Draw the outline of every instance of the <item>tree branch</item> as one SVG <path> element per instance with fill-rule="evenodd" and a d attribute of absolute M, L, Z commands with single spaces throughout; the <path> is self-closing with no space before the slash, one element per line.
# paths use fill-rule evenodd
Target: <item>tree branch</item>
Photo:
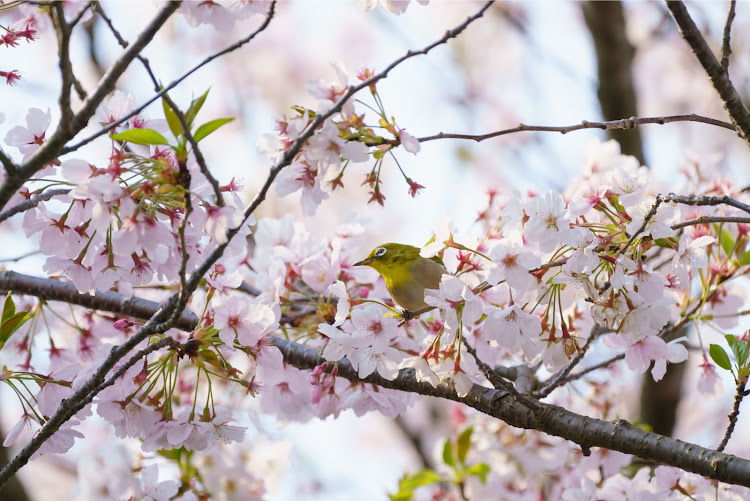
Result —
<path fill-rule="evenodd" d="M 632 73 L 632 67 L 635 54 L 635 49 L 627 38 L 626 19 L 621 1 L 587 1 L 580 4 L 585 21 L 591 35 L 597 59 L 598 77 L 597 95 L 604 120 L 612 120 L 618 117 L 638 115 L 637 102 Z M 630 134 L 617 130 L 609 129 L 607 136 L 620 142 L 622 154 L 635 156 L 641 164 L 645 163 L 640 132 L 636 129 Z"/>
<path fill-rule="evenodd" d="M 434 135 L 417 138 L 419 143 L 442 139 L 460 139 L 478 142 L 497 137 L 522 132 L 557 132 L 562 134 L 587 129 L 614 130 L 625 130 L 634 129 L 641 125 L 653 124 L 664 125 L 668 123 L 683 122 L 694 122 L 703 123 L 735 131 L 736 127 L 730 123 L 715 119 L 694 114 L 676 115 L 657 117 L 633 117 L 626 119 L 598 122 L 582 121 L 582 123 L 565 126 L 553 126 L 520 124 L 516 127 L 496 131 L 484 134 L 439 133 Z M 396 146 L 402 143 L 398 139 L 383 141 L 377 144 L 387 144 Z M 367 143 L 373 147 L 376 143 Z"/>
<path fill-rule="evenodd" d="M 732 53 L 730 39 L 732 24 L 735 18 L 736 0 L 731 0 L 726 22 L 723 33 L 722 49 L 721 66 L 728 75 L 729 62 L 729 58 Z"/>
<path fill-rule="evenodd" d="M 689 220 L 672 225 L 671 229 L 678 229 L 693 225 L 715 223 L 741 223 L 750 224 L 750 217 L 719 216 L 703 216 L 690 220 Z"/>
<path fill-rule="evenodd" d="M 383 387 L 438 397 L 463 403 L 516 427 L 534 429 L 570 440 L 586 447 L 603 447 L 673 466 L 721 481 L 750 487 L 750 461 L 633 427 L 624 421 L 610 422 L 579 415 L 558 407 L 537 401 L 534 411 L 511 396 L 508 392 L 475 385 L 466 397 L 458 397 L 451 382 L 434 387 L 429 383 L 417 381 L 413 369 L 402 369 L 397 378 L 392 381 L 383 378 L 376 372 L 365 378 L 359 378 L 357 372 L 344 358 L 338 365 L 338 375 L 356 383 L 369 383 Z M 73 303 L 93 309 L 104 310 L 114 306 L 119 313 L 144 319 L 158 311 L 161 305 L 152 301 L 127 297 L 113 292 L 75 295 Z M 12 272 L 0 272 L 0 290 L 6 289 L 8 277 L 13 278 L 14 293 L 36 295 L 49 298 L 69 297 L 69 285 L 54 280 L 28 277 Z M 269 341 L 280 350 L 286 362 L 302 370 L 311 369 L 324 362 L 317 350 L 280 338 L 269 336 Z M 198 318 L 190 312 L 183 312 L 178 328 L 190 331 L 197 325 Z M 95 385 L 89 390 L 88 397 L 93 398 Z M 134 305 L 133 311 L 123 311 L 127 305 Z M 68 402 L 78 402 L 71 397 Z M 4 479 L 0 473 L 0 483 Z"/>
<path fill-rule="evenodd" d="M 745 395 L 745 388 L 747 381 L 746 379 L 742 379 L 737 383 L 736 392 L 734 400 L 733 409 L 729 416 L 729 423 L 724 436 L 720 444 L 716 450 L 720 452 L 724 450 L 734 430 L 740 411 L 740 405 Z"/>
<path fill-rule="evenodd" d="M 750 214 L 750 205 L 738 201 L 727 196 L 710 196 L 688 195 L 677 195 L 673 193 L 670 193 L 666 195 L 660 195 L 662 202 L 671 202 L 686 205 L 708 206 L 727 205 L 734 207 Z"/>
<path fill-rule="evenodd" d="M 41 202 L 49 200 L 54 197 L 68 194 L 72 190 L 68 189 L 53 189 L 33 196 L 27 200 L 19 203 L 12 207 L 0 213 L 0 223 L 14 215 L 25 211 L 35 207 Z"/>
<path fill-rule="evenodd" d="M 611 329 L 601 327 L 596 323 L 592 328 L 589 336 L 581 350 L 568 365 L 558 372 L 559 373 L 543 384 L 542 388 L 533 395 L 540 399 L 545 398 L 555 389 L 563 384 L 570 373 L 584 357 L 594 340 Z"/>
<path fill-rule="evenodd" d="M 667 1 L 667 5 L 675 20 L 682 36 L 688 44 L 706 72 L 723 102 L 728 113 L 744 139 L 750 146 L 750 114 L 743 104 L 741 99 L 728 76 L 727 72 L 717 60 L 708 45 L 705 39 L 690 16 L 684 4 L 680 1 Z"/>

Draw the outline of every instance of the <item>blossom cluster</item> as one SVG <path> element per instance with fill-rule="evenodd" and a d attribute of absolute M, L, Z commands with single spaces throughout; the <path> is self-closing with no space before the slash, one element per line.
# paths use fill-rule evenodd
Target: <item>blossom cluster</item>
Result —
<path fill-rule="evenodd" d="M 457 229 L 447 216 L 436 225 L 432 240 L 419 251 L 423 258 L 441 257 L 448 267 L 437 288 L 424 290 L 424 300 L 431 308 L 412 319 L 398 311 L 377 273 L 354 265 L 364 254 L 365 223 L 356 219 L 338 226 L 327 239 L 319 239 L 290 215 L 256 221 L 240 195 L 242 183 L 234 178 L 223 185 L 208 177 L 167 110 L 164 121 L 135 114 L 135 97 L 117 90 L 96 112 L 95 126 L 111 126 L 108 158 L 98 163 L 74 157 L 50 161 L 11 201 L 13 205 L 62 186 L 59 194 L 24 211 L 21 226 L 28 239 L 37 239 L 47 275 L 69 281 L 84 295 L 110 291 L 162 300 L 215 250 L 222 252 L 187 305 L 196 320 L 193 330 L 157 333 L 138 347 L 171 340 L 129 368 L 118 363 L 108 374 L 123 373 L 61 427 L 35 455 L 66 452 L 82 434 L 82 424 L 94 411 L 111 426 L 118 438 L 138 440 L 143 454 L 178 450 L 210 457 L 243 441 L 248 432 L 239 415 L 253 405 L 284 420 L 304 421 L 353 411 L 358 416 L 374 410 L 394 419 L 416 403 L 420 396 L 342 377 L 340 367 L 349 363 L 361 381 L 371 376 L 393 381 L 403 370 L 412 371 L 420 382 L 453 385 L 459 398 L 489 381 L 488 367 L 523 365 L 539 380 L 577 363 L 594 344 L 622 352 L 628 370 L 663 379 L 668 364 L 685 361 L 689 354 L 680 327 L 695 324 L 701 358 L 698 392 L 713 399 L 720 391 L 719 377 L 708 347 L 718 332 L 735 330 L 747 297 L 736 281 L 750 263 L 748 227 L 741 222 L 705 222 L 701 217 L 737 217 L 740 209 L 699 205 L 657 192 L 650 172 L 611 141 L 591 144 L 585 160 L 586 173 L 560 192 L 500 193 L 492 189 L 473 229 Z M 313 123 L 351 92 L 349 77 L 342 65 L 335 63 L 336 80 L 310 82 L 306 89 L 319 103 L 278 120 L 276 133 L 262 136 L 257 148 L 281 169 L 274 183 L 278 196 L 301 192 L 302 213 L 309 215 L 341 185 L 349 164 L 373 162 L 365 177 L 371 202 L 383 204 L 381 169 L 398 145 L 416 156 L 421 144 L 388 116 L 374 83 L 369 86 L 378 126 L 350 100 L 312 131 Z M 12 335 L 0 343 L 0 380 L 19 394 L 23 412 L 3 446 L 25 443 L 96 370 L 116 346 L 137 333 L 143 320 L 15 297 L 4 300 L 24 317 Z M 472 414 L 476 460 L 491 467 L 468 480 L 466 495 L 480 499 L 502 491 L 509 498 L 525 489 L 545 490 L 540 477 L 557 475 L 553 499 L 658 498 L 684 492 L 699 493 L 715 487 L 704 479 L 663 467 L 650 476 L 644 468 L 630 481 L 618 472 L 631 458 L 598 450 L 596 460 L 582 457 L 566 442 L 534 435 L 535 443 L 499 422 Z M 214 2 L 185 2 L 180 9 L 192 25 L 207 23 L 222 29 L 269 8 L 269 2 Z M 30 108 L 24 125 L 12 125 L 3 140 L 24 162 L 44 145 L 53 119 L 49 109 Z M 139 470 L 139 480 L 104 486 L 113 495 L 172 500 L 180 488 L 175 480 L 159 481 L 157 465 L 135 468 L 123 460 L 123 471 Z M 747 199 L 741 189 L 697 162 L 685 173 L 684 193 Z M 308 372 L 287 363 L 276 345 L 281 338 L 317 351 L 324 361 Z M 611 389 L 594 381 L 583 381 L 596 390 L 584 402 L 605 419 L 617 415 Z M 216 466 L 206 459 L 206 475 L 187 487 L 200 494 L 227 488 L 214 479 Z M 13 47 L 19 39 L 34 40 L 33 24 L 7 30 L 0 43 Z M 263 493 L 262 480 L 239 468 L 243 492 Z M 382 1 L 389 11 L 402 14 L 409 2 Z M 399 168 L 413 197 L 423 188 Z M 360 83 L 376 78 L 372 69 L 357 74 Z M 296 152 L 289 166 L 282 165 L 292 146 Z M 377 1 L 360 1 L 362 9 L 373 9 Z M 533 454 L 542 448 L 548 453 L 539 462 Z M 191 102 L 194 119 L 202 101 Z M 498 435 L 506 447 L 496 454 Z"/>

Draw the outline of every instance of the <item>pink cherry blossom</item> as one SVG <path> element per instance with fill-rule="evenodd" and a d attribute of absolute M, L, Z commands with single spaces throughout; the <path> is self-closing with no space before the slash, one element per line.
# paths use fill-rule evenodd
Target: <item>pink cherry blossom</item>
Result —
<path fill-rule="evenodd" d="M 321 202 L 329 198 L 329 194 L 322 190 L 321 185 L 321 176 L 319 176 L 317 166 L 311 164 L 307 162 L 298 162 L 293 163 L 281 171 L 277 177 L 275 182 L 277 195 L 281 197 L 302 190 L 301 203 L 304 214 L 308 216 L 314 215 Z"/>
<path fill-rule="evenodd" d="M 717 372 L 714 364 L 710 362 L 704 354 L 703 357 L 703 362 L 700 366 L 700 373 L 698 378 L 697 387 L 698 392 L 703 396 L 712 400 L 718 399 L 723 395 L 724 389 L 724 382 Z"/>
<path fill-rule="evenodd" d="M 353 366 L 358 372 L 359 378 L 364 378 L 371 374 L 376 370 L 384 379 L 393 380 L 398 375 L 399 365 L 404 356 L 396 349 L 388 347 L 383 350 L 376 349 L 376 346 L 372 346 L 354 350 L 349 359 Z"/>
<path fill-rule="evenodd" d="M 482 330 L 484 338 L 495 341 L 502 347 L 506 348 L 513 353 L 517 351 L 521 346 L 525 338 L 532 338 L 537 337 L 542 333 L 541 319 L 524 311 L 515 304 L 504 309 L 496 308 L 492 307 L 485 310 L 487 314 L 487 318 L 484 323 Z"/>
<path fill-rule="evenodd" d="M 228 346 L 233 346 L 235 337 L 241 346 L 255 346 L 262 337 L 278 328 L 278 320 L 272 309 L 264 304 L 253 303 L 235 296 L 233 296 L 223 305 L 216 307 L 215 312 L 214 325 L 219 331 L 219 337 Z"/>
<path fill-rule="evenodd" d="M 352 332 L 346 332 L 325 322 L 318 325 L 318 331 L 329 339 L 325 347 L 322 354 L 325 359 L 331 361 L 337 361 L 349 356 L 357 349 L 368 347 L 373 342 L 368 337 L 366 331 L 357 331 L 356 335 Z"/>
<path fill-rule="evenodd" d="M 404 129 L 399 129 L 399 139 L 401 140 L 401 144 L 407 152 L 411 153 L 415 155 L 421 150 L 421 146 L 418 140 L 410 134 Z"/>
<path fill-rule="evenodd" d="M 526 213 L 530 216 L 524 229 L 524 237 L 537 244 L 542 252 L 548 252 L 554 249 L 560 242 L 565 240 L 570 231 L 569 222 L 569 212 L 561 195 L 550 190 L 545 197 L 535 197 L 530 200 Z"/>
<path fill-rule="evenodd" d="M 672 261 L 672 272 L 679 277 L 680 283 L 683 287 L 689 287 L 690 281 L 689 270 L 693 268 L 702 268 L 706 266 L 707 262 L 707 256 L 704 248 L 714 242 L 715 238 L 711 236 L 702 236 L 688 242 L 685 236 L 680 241 L 678 249 Z"/>
<path fill-rule="evenodd" d="M 369 339 L 371 343 L 374 352 L 382 352 L 388 347 L 390 343 L 398 334 L 398 321 L 394 318 L 390 316 L 384 316 L 384 311 L 382 307 L 374 304 L 367 304 L 362 308 L 355 308 L 351 313 L 351 319 L 354 329 L 353 336 L 361 336 Z"/>
<path fill-rule="evenodd" d="M 446 243 L 452 242 L 453 240 L 454 225 L 450 217 L 444 214 L 442 218 L 435 227 L 433 241 L 420 250 L 420 256 L 427 258 L 435 256 L 446 247 Z"/>
<path fill-rule="evenodd" d="M 425 301 L 428 305 L 434 306 L 444 311 L 445 319 L 445 326 L 451 329 L 458 329 L 459 325 L 459 318 L 457 312 L 457 308 L 461 305 L 461 322 L 466 325 L 471 325 L 481 317 L 482 313 L 482 303 L 474 294 L 471 290 L 461 279 L 451 275 L 443 275 L 438 289 L 425 289 Z"/>
<path fill-rule="evenodd" d="M 329 286 L 327 289 L 331 294 L 338 298 L 337 307 L 333 325 L 335 327 L 341 326 L 348 316 L 351 308 L 350 297 L 345 285 L 342 281 L 338 280 L 337 282 Z"/>
<path fill-rule="evenodd" d="M 324 124 L 321 130 L 308 140 L 309 146 L 306 151 L 306 157 L 310 160 L 317 161 L 319 165 L 324 166 L 326 170 L 338 169 L 341 163 L 341 159 L 348 160 L 355 163 L 365 162 L 369 160 L 368 147 L 364 143 L 357 141 L 347 141 L 340 137 L 340 131 L 338 126 L 331 120 L 327 120 Z M 337 170 L 333 174 L 338 175 Z M 329 180 L 328 175 L 325 180 Z"/>
<path fill-rule="evenodd" d="M 150 499 L 154 501 L 168 501 L 176 495 L 179 489 L 180 483 L 174 480 L 169 480 L 158 482 L 159 470 L 158 465 L 154 464 L 141 469 L 140 478 L 141 482 L 141 486 L 145 495 Z"/>
<path fill-rule="evenodd" d="M 508 243 L 502 242 L 491 249 L 489 256 L 493 259 L 488 268 L 489 272 L 487 279 L 489 283 L 494 285 L 504 280 L 513 288 L 519 290 L 528 290 L 538 283 L 537 279 L 528 272 L 534 269 L 541 265 L 541 260 L 539 256 L 514 243 Z"/>
<path fill-rule="evenodd" d="M 599 263 L 599 257 L 595 250 L 599 243 L 597 237 L 589 229 L 580 227 L 571 228 L 569 233 L 563 237 L 562 242 L 574 248 L 573 252 L 569 255 L 566 262 L 563 267 L 566 271 L 574 273 L 589 273 L 593 271 Z"/>
<path fill-rule="evenodd" d="M 15 126 L 7 132 L 5 139 L 6 145 L 17 147 L 23 155 L 24 161 L 44 143 L 45 139 L 45 134 L 51 123 L 51 114 L 49 109 L 45 112 L 37 108 L 32 108 L 27 112 L 26 119 L 26 127 L 20 126 Z"/>
<path fill-rule="evenodd" d="M 319 254 L 311 257 L 304 260 L 300 263 L 302 280 L 316 292 L 322 292 L 332 285 L 339 275 L 339 266 L 328 257 Z"/>

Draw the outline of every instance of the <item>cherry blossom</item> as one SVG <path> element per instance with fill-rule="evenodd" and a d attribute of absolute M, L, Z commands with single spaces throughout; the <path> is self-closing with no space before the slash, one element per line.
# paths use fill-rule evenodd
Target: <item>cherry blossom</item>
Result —
<path fill-rule="evenodd" d="M 333 327 L 337 327 L 343 324 L 343 323 L 349 315 L 351 307 L 350 297 L 345 285 L 342 281 L 338 280 L 337 282 L 328 286 L 327 290 L 332 294 L 338 298 L 337 307 L 333 325 Z"/>
<path fill-rule="evenodd" d="M 433 240 L 427 245 L 420 250 L 420 256 L 427 258 L 433 257 L 443 250 L 447 243 L 453 242 L 454 225 L 450 217 L 444 214 L 442 218 L 435 227 Z"/>
<path fill-rule="evenodd" d="M 51 114 L 49 109 L 45 112 L 37 108 L 32 108 L 28 110 L 26 117 L 26 127 L 20 126 L 16 126 L 10 129 L 7 133 L 4 140 L 7 145 L 17 147 L 22 154 L 24 162 L 28 158 L 44 143 L 46 132 L 51 123 Z"/>
<path fill-rule="evenodd" d="M 459 315 L 460 317 L 460 322 L 466 325 L 470 325 L 481 317 L 482 313 L 482 303 L 473 293 L 469 287 L 460 279 L 454 276 L 448 275 L 443 275 L 438 289 L 425 289 L 425 301 L 428 305 L 437 307 L 444 312 L 446 328 L 455 329 L 459 329 Z M 460 305 L 460 315 L 457 309 Z"/>
<path fill-rule="evenodd" d="M 387 316 L 383 316 L 383 309 L 379 306 L 372 304 L 368 304 L 361 308 L 357 308 L 351 311 L 351 321 L 354 328 L 352 335 L 366 337 L 370 339 L 374 352 L 381 352 L 385 350 L 393 339 L 398 335 L 398 322 L 395 318 Z"/>
<path fill-rule="evenodd" d="M 537 284 L 537 279 L 528 272 L 542 265 L 539 256 L 516 244 L 512 243 L 507 244 L 503 242 L 493 247 L 489 254 L 492 260 L 488 268 L 489 272 L 487 279 L 489 283 L 494 285 L 504 280 L 512 287 L 519 290 L 526 290 L 531 288 Z"/>
<path fill-rule="evenodd" d="M 497 342 L 499 346 L 506 348 L 513 353 L 519 349 L 526 339 L 530 340 L 542 334 L 541 319 L 524 311 L 515 304 L 504 309 L 496 308 L 486 308 L 487 318 L 483 325 L 483 334 L 485 338 Z"/>
<path fill-rule="evenodd" d="M 679 277 L 680 283 L 683 287 L 688 287 L 690 283 L 689 270 L 692 268 L 702 268 L 706 266 L 707 262 L 707 257 L 705 247 L 715 242 L 715 238 L 711 236 L 702 236 L 688 242 L 685 238 L 681 239 L 676 253 L 672 261 L 672 272 Z"/>
<path fill-rule="evenodd" d="M 529 202 L 526 211 L 530 217 L 524 229 L 524 237 L 537 244 L 542 252 L 548 252 L 554 249 L 560 241 L 564 241 L 570 232 L 569 221 L 569 212 L 561 195 L 550 190 L 544 198 L 540 197 L 532 198 Z"/>
<path fill-rule="evenodd" d="M 219 330 L 219 337 L 228 346 L 233 346 L 235 337 L 241 346 L 255 346 L 261 338 L 278 327 L 278 320 L 272 309 L 268 305 L 254 303 L 232 296 L 222 305 L 215 308 L 214 326 Z"/>
<path fill-rule="evenodd" d="M 406 10 L 411 0 L 358 0 L 358 7 L 364 11 L 371 11 L 380 3 L 387 10 L 391 13 L 397 15 L 403 14 Z M 419 4 L 425 5 L 429 4 L 429 0 L 417 0 Z"/>
<path fill-rule="evenodd" d="M 157 501 L 168 501 L 176 495 L 180 486 L 179 482 L 173 480 L 169 480 L 158 482 L 159 470 L 158 465 L 153 465 L 143 468 L 140 475 L 141 485 L 144 493 L 147 497 L 142 499 Z"/>

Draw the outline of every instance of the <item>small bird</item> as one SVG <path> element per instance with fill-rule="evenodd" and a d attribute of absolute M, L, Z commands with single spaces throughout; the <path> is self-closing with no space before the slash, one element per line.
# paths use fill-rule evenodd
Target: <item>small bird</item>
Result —
<path fill-rule="evenodd" d="M 419 255 L 420 249 L 410 245 L 394 243 L 386 243 L 376 247 L 365 259 L 353 264 L 357 266 L 370 266 L 381 274 L 384 278 L 386 287 L 394 302 L 405 309 L 404 317 L 408 319 L 412 317 L 411 312 L 419 310 L 428 306 L 424 300 L 424 289 L 438 289 L 442 275 L 448 273 L 441 259 L 437 256 L 426 258 Z"/>

